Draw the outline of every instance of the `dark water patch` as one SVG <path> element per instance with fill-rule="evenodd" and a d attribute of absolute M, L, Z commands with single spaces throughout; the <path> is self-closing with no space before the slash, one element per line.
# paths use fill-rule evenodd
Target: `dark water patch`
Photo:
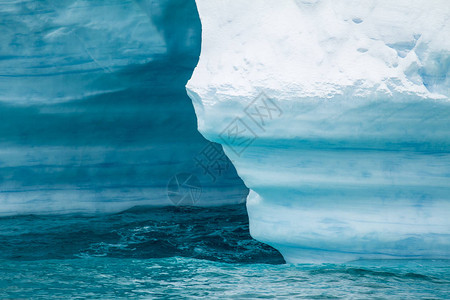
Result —
<path fill-rule="evenodd" d="M 274 249 L 251 238 L 249 231 L 248 219 L 245 204 L 228 206 L 207 208 L 193 207 L 136 207 L 118 214 L 92 216 L 70 215 L 54 215 L 40 216 L 30 215 L 0 218 L 0 258 L 16 260 L 66 259 L 85 257 L 146 258 L 185 257 L 232 263 L 262 263 L 277 264 L 284 263 L 282 256 Z"/>

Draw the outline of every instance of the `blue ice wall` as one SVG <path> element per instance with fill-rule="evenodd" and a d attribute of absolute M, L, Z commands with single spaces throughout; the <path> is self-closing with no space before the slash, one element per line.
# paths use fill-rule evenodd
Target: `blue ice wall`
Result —
<path fill-rule="evenodd" d="M 168 0 L 113 0 L 103 1 L 63 0 L 59 1 L 20 1 L 2 2 L 0 9 L 0 214 L 88 212 L 113 212 L 139 205 L 217 205 L 244 201 L 247 191 L 231 163 L 223 154 L 221 146 L 207 142 L 198 132 L 194 110 L 184 88 L 197 62 L 200 50 L 201 27 L 194 1 Z"/>

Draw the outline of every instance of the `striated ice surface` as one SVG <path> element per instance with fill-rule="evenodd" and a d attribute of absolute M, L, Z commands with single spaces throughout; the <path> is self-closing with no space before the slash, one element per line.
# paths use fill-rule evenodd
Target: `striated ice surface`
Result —
<path fill-rule="evenodd" d="M 168 0 L 119 0 L 97 1 L 74 0 L 54 1 L 0 1 L 0 215 L 36 213 L 113 212 L 139 205 L 159 205 L 182 204 L 214 205 L 239 202 L 248 192 L 228 159 L 224 158 L 221 147 L 205 140 L 197 131 L 194 111 L 184 87 L 197 62 L 200 49 L 201 27 L 194 1 Z M 170 183 L 179 178 L 186 178 L 194 174 L 196 194 L 192 196 L 188 188 L 178 191 L 178 186 Z M 203 153 L 211 147 L 217 148 L 214 161 L 207 161 Z M 222 169 L 212 171 L 220 162 Z M 209 168 L 204 170 L 197 161 Z"/>
<path fill-rule="evenodd" d="M 220 1 L 196 0 L 202 25 L 202 46 L 200 60 L 187 86 L 187 91 L 193 102 L 200 132 L 208 139 L 221 144 L 250 191 L 247 201 L 252 236 L 277 248 L 289 262 L 340 262 L 363 258 L 450 258 L 450 101 L 449 97 L 450 35 L 450 7 L 447 1 L 306 1 Z"/>

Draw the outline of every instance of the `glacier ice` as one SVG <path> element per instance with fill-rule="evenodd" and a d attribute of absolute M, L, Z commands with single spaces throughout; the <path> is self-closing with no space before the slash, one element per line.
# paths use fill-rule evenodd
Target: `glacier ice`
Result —
<path fill-rule="evenodd" d="M 137 205 L 169 205 L 173 203 L 168 196 L 167 185 L 176 174 L 194 174 L 201 183 L 202 194 L 195 204 L 202 205 L 214 205 L 239 202 L 248 192 L 229 161 L 222 162 L 231 166 L 220 174 L 205 173 L 197 164 L 196 160 L 203 150 L 211 145 L 197 131 L 194 111 L 184 87 L 198 60 L 201 29 L 195 2 L 180 0 L 128 0 L 88 1 L 84 0 L 40 1 L 3 1 L 0 10 L 0 215 L 35 213 L 115 212 Z"/>
<path fill-rule="evenodd" d="M 289 262 L 340 262 L 363 258 L 450 258 L 450 101 L 449 97 L 450 35 L 450 7 L 446 1 L 334 1 L 328 0 L 256 1 L 222 1 L 196 0 L 202 26 L 202 44 L 200 60 L 186 87 L 194 105 L 200 132 L 208 139 L 221 144 L 250 191 L 247 202 L 252 237 L 276 247 Z"/>

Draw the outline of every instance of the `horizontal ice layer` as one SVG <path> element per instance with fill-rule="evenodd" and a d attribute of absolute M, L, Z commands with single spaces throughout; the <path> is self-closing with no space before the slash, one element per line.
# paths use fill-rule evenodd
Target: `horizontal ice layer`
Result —
<path fill-rule="evenodd" d="M 171 0 L 167 1 L 92 1 L 71 0 L 67 1 L 3 1 L 0 9 L 0 214 L 95 212 L 115 212 L 137 205 L 162 205 L 183 204 L 214 205 L 240 202 L 247 190 L 219 146 L 209 143 L 197 131 L 194 111 L 184 87 L 197 62 L 200 49 L 200 23 L 194 1 Z M 192 197 L 189 188 L 169 184 L 180 174 L 193 174 L 197 180 Z"/>
<path fill-rule="evenodd" d="M 99 1 L 71 0 L 66 1 L 11 1 L 3 3 L 0 12 L 1 21 L 0 28 L 1 38 L 0 55 L 0 100 L 28 105 L 35 103 L 52 103 L 79 99 L 93 95 L 126 89 L 128 84 L 113 74 L 126 66 L 143 65 L 164 56 L 184 55 L 191 58 L 197 59 L 201 31 L 194 2 L 177 0 Z"/>
<path fill-rule="evenodd" d="M 337 262 L 363 258 L 450 258 L 450 125 L 449 74 L 450 56 L 450 8 L 446 1 L 404 1 L 300 1 L 209 1 L 197 0 L 202 26 L 202 48 L 199 62 L 186 88 L 195 106 L 200 132 L 211 141 L 221 143 L 251 192 L 247 200 L 252 236 L 279 249 L 289 262 L 329 261 Z"/>

